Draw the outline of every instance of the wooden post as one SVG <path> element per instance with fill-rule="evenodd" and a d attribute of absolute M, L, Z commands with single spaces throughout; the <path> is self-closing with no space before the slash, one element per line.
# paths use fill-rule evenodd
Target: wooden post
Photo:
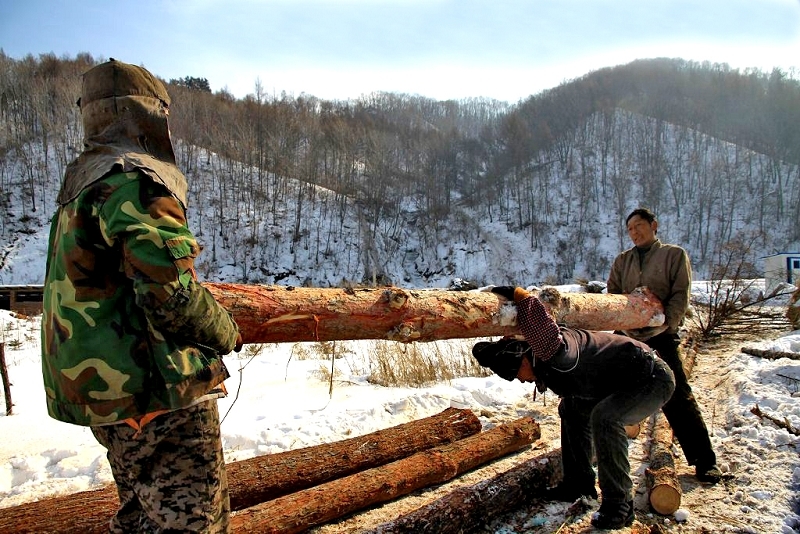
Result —
<path fill-rule="evenodd" d="M 0 341 L 0 376 L 2 377 L 4 396 L 6 407 L 6 415 L 8 416 L 12 415 L 12 411 L 13 403 L 11 397 L 10 384 L 5 360 L 4 343 Z"/>

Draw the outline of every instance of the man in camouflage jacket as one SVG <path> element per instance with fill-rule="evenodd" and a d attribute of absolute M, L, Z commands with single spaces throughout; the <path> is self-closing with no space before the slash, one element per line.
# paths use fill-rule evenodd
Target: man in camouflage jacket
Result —
<path fill-rule="evenodd" d="M 110 524 L 113 532 L 159 532 L 166 531 L 227 532 L 230 511 L 216 399 L 224 393 L 223 381 L 229 376 L 221 356 L 241 347 L 241 336 L 233 319 L 195 279 L 194 260 L 200 249 L 185 220 L 187 181 L 176 165 L 167 121 L 169 100 L 165 85 L 144 69 L 112 59 L 85 72 L 80 104 L 85 133 L 85 151 L 67 168 L 50 230 L 42 325 L 42 367 L 49 415 L 58 420 L 91 427 L 96 438 L 106 448 L 120 497 L 120 509 Z"/>

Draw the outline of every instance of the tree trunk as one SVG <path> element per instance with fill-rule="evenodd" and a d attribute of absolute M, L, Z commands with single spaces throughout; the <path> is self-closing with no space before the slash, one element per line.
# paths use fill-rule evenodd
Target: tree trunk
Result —
<path fill-rule="evenodd" d="M 506 455 L 531 443 L 540 437 L 539 425 L 529 417 L 515 421 L 453 443 L 418 453 L 404 459 L 342 478 L 260 504 L 234 514 L 231 521 L 232 531 L 254 533 L 293 533 L 302 531 L 372 505 L 388 501 L 428 486 L 445 482 L 484 463 Z"/>
<path fill-rule="evenodd" d="M 482 425 L 472 411 L 449 408 L 439 414 L 343 441 L 258 457 L 233 463 L 227 465 L 232 510 L 242 509 L 267 500 L 359 471 L 394 461 L 425 449 L 452 442 L 480 432 Z M 53 532 L 81 534 L 108 532 L 108 523 L 119 506 L 115 485 L 110 485 L 99 489 L 50 498 L 7 508 L 0 508 L 0 532 L 41 533 Z"/>
<path fill-rule="evenodd" d="M 372 532 L 376 534 L 458 534 L 480 530 L 493 519 L 517 509 L 543 493 L 546 488 L 555 485 L 562 477 L 561 449 L 556 449 L 530 460 L 492 478 L 484 480 L 472 486 L 460 488 L 443 497 L 408 514 L 377 526 Z"/>
<path fill-rule="evenodd" d="M 426 289 L 419 290 L 394 287 L 374 288 L 309 288 L 218 283 L 204 283 L 214 296 L 233 316 L 239 326 L 245 343 L 386 339 L 404 342 L 511 335 L 519 334 L 516 324 L 516 306 L 502 302 L 495 294 L 487 292 Z M 558 323 L 591 330 L 623 330 L 663 324 L 663 308 L 659 300 L 648 291 L 624 295 L 583 293 L 562 293 L 560 302 L 552 311 Z"/>

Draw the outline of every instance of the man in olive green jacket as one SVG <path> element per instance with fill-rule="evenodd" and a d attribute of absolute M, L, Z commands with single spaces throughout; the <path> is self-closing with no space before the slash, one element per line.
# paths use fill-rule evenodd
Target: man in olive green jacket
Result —
<path fill-rule="evenodd" d="M 716 458 L 704 420 L 683 368 L 683 363 L 678 350 L 679 344 L 678 332 L 689 306 L 692 276 L 690 261 L 684 249 L 675 245 L 663 244 L 656 236 L 658 224 L 654 214 L 649 210 L 641 208 L 633 211 L 626 219 L 627 230 L 635 246 L 618 255 L 613 264 L 607 283 L 607 293 L 626 294 L 639 287 L 647 287 L 661 300 L 665 311 L 665 323 L 661 326 L 625 331 L 624 334 L 644 342 L 657 351 L 662 359 L 667 362 L 675 375 L 676 387 L 671 399 L 663 406 L 662 410 L 683 450 L 689 465 L 694 465 L 698 479 L 708 482 L 717 482 L 723 476 L 716 464 Z"/>
<path fill-rule="evenodd" d="M 241 347 L 241 338 L 234 320 L 195 279 L 194 260 L 200 249 L 186 222 L 186 178 L 176 167 L 167 120 L 170 100 L 164 85 L 143 68 L 112 60 L 86 71 L 79 103 L 85 131 L 84 151 L 66 170 L 50 232 L 42 324 L 42 367 L 49 415 L 64 422 L 91 427 L 96 439 L 106 448 L 120 498 L 120 508 L 111 523 L 111 532 L 227 532 L 230 510 L 216 399 L 224 393 L 223 381 L 229 376 L 221 356 Z"/>

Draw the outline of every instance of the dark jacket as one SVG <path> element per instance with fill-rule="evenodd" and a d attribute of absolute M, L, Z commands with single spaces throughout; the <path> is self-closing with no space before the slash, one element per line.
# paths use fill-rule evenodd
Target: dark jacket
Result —
<path fill-rule="evenodd" d="M 561 397 L 577 397 L 589 399 L 601 399 L 615 392 L 635 387 L 652 373 L 655 357 L 652 349 L 643 343 L 622 335 L 568 328 L 558 328 L 554 320 L 537 297 L 519 293 L 519 298 L 515 298 L 518 310 L 518 321 L 522 332 L 532 351 L 534 372 L 537 378 L 537 388 L 543 380 L 545 386 Z"/>
<path fill-rule="evenodd" d="M 621 335 L 568 328 L 560 328 L 564 346 L 551 358 L 544 361 L 536 361 L 534 367 L 535 374 L 543 380 L 547 388 L 562 397 L 577 397 L 591 399 L 601 399 L 615 392 L 633 387 L 650 375 L 653 369 L 653 360 L 652 349 L 643 343 Z"/>

